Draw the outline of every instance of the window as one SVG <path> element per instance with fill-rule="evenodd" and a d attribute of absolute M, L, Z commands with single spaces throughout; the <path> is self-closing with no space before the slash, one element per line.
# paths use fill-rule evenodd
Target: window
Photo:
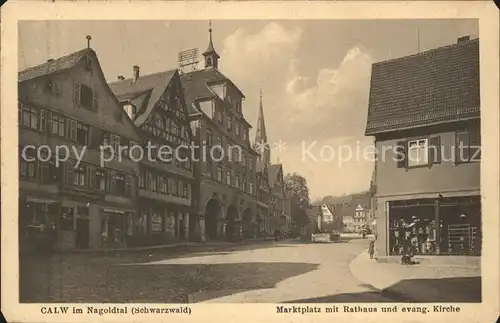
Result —
<path fill-rule="evenodd" d="M 206 142 L 208 147 L 211 147 L 212 145 L 212 133 L 209 131 L 207 131 L 207 138 Z"/>
<path fill-rule="evenodd" d="M 178 185 L 177 183 L 178 189 L 178 196 L 182 196 L 182 195 L 184 191 L 184 185 L 182 184 L 185 184 L 181 181 L 178 181 Z"/>
<path fill-rule="evenodd" d="M 85 85 L 74 82 L 74 101 L 79 105 L 90 110 L 98 110 L 98 101 L 97 94 L 89 87 Z"/>
<path fill-rule="evenodd" d="M 240 127 L 238 123 L 236 123 L 235 126 L 235 131 L 237 136 L 241 135 L 240 134 Z"/>
<path fill-rule="evenodd" d="M 178 185 L 176 180 L 170 179 L 169 179 L 170 181 L 169 186 L 170 190 L 170 194 L 174 196 L 177 196 L 178 194 Z"/>
<path fill-rule="evenodd" d="M 46 132 L 47 130 L 47 124 L 50 119 L 50 112 L 42 109 L 41 111 L 40 109 L 40 115 L 39 130 L 42 132 Z"/>
<path fill-rule="evenodd" d="M 139 174 L 138 179 L 138 185 L 140 188 L 144 188 L 145 186 L 145 179 L 144 172 L 141 171 Z"/>
<path fill-rule="evenodd" d="M 95 172 L 94 189 L 102 191 L 106 191 L 106 172 L 102 170 L 96 170 Z"/>
<path fill-rule="evenodd" d="M 40 180 L 41 182 L 46 184 L 58 182 L 60 181 L 62 172 L 62 166 L 58 167 L 56 165 L 54 160 L 52 159 L 51 159 L 46 162 L 44 162 L 40 161 L 39 169 L 40 175 Z M 42 159 L 46 160 L 48 158 L 48 154 L 46 153 L 41 155 Z"/>
<path fill-rule="evenodd" d="M 68 178 L 68 183 L 76 186 L 85 187 L 86 185 L 86 168 L 83 166 L 77 167 L 79 168 L 74 168 L 72 164 L 68 165 L 68 175 L 67 180 Z"/>
<path fill-rule="evenodd" d="M 37 175 L 36 172 L 37 165 L 36 162 L 36 154 L 31 150 L 26 152 L 26 157 L 28 158 L 24 159 L 21 154 L 20 159 L 20 174 L 22 178 L 31 179 L 35 179 Z M 28 159 L 32 161 L 28 161 L 26 159 Z"/>
<path fill-rule="evenodd" d="M 22 124 L 23 126 L 34 130 L 38 130 L 38 108 L 28 107 L 21 104 L 22 114 Z"/>
<path fill-rule="evenodd" d="M 161 213 L 155 210 L 152 215 L 151 218 L 151 231 L 154 232 L 161 232 L 162 230 L 162 218 Z"/>
<path fill-rule="evenodd" d="M 61 230 L 73 230 L 74 208 L 64 207 L 61 210 L 61 223 L 60 221 L 61 226 Z"/>
<path fill-rule="evenodd" d="M 247 139 L 247 130 L 245 129 L 243 129 L 242 133 L 243 131 L 243 140 L 246 141 Z"/>
<path fill-rule="evenodd" d="M 217 111 L 217 121 L 222 124 L 223 122 L 223 116 L 221 111 Z"/>
<path fill-rule="evenodd" d="M 252 194 L 253 194 L 253 183 L 251 182 L 249 182 L 249 193 Z"/>
<path fill-rule="evenodd" d="M 232 129 L 232 117 L 229 115 L 228 114 L 227 121 L 227 129 L 230 130 Z"/>
<path fill-rule="evenodd" d="M 481 159 L 481 147 L 480 132 L 478 128 L 477 130 L 471 131 L 460 132 L 456 133 L 455 162 L 457 164 L 462 163 L 479 162 Z"/>
<path fill-rule="evenodd" d="M 47 80 L 45 84 L 45 92 L 51 95 L 60 95 L 60 87 L 59 83 L 55 82 L 54 82 L 51 80 Z"/>
<path fill-rule="evenodd" d="M 248 168 L 251 172 L 252 170 L 253 164 L 252 159 L 251 157 L 248 157 Z"/>
<path fill-rule="evenodd" d="M 408 167 L 413 167 L 417 166 L 428 165 L 428 139 L 420 139 L 418 140 L 413 140 L 408 142 Z"/>
<path fill-rule="evenodd" d="M 120 150 L 120 139 L 121 139 L 119 135 L 111 134 L 109 138 L 110 138 L 110 145 L 113 147 L 115 156 L 116 158 L 119 154 Z"/>
<path fill-rule="evenodd" d="M 231 186 L 231 172 L 229 171 L 227 171 L 226 176 L 226 184 L 230 186 Z"/>
<path fill-rule="evenodd" d="M 126 179 L 124 174 L 117 173 L 113 173 L 111 177 L 111 185 L 110 189 L 111 193 L 122 195 L 126 195 L 127 191 Z"/>
<path fill-rule="evenodd" d="M 163 118 L 161 116 L 157 115 L 155 115 L 156 119 L 156 126 L 161 129 L 165 128 L 164 127 Z"/>
<path fill-rule="evenodd" d="M 65 119 L 61 116 L 52 114 L 52 134 L 57 136 L 64 137 L 65 135 Z"/>
<path fill-rule="evenodd" d="M 246 167 L 246 155 L 242 154 L 242 163 L 243 167 Z"/>
<path fill-rule="evenodd" d="M 236 175 L 235 178 L 235 186 L 238 190 L 240 187 L 240 179 L 239 175 Z"/>
<path fill-rule="evenodd" d="M 69 139 L 75 141 L 77 140 L 77 121 L 72 119 L 68 119 L 69 127 Z"/>
<path fill-rule="evenodd" d="M 171 127 L 170 129 L 172 134 L 177 135 L 179 134 L 179 129 L 176 123 L 172 122 L 171 123 Z"/>
<path fill-rule="evenodd" d="M 237 101 L 236 104 L 236 110 L 239 112 L 241 112 L 242 105 L 241 101 Z"/>
<path fill-rule="evenodd" d="M 222 168 L 221 166 L 217 166 L 217 180 L 218 182 L 222 182 Z"/>

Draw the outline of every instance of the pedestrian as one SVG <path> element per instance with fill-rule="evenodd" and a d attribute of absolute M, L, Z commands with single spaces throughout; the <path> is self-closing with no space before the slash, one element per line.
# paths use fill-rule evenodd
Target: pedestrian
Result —
<path fill-rule="evenodd" d="M 370 240 L 369 245 L 368 252 L 370 256 L 370 259 L 373 259 L 374 253 L 375 249 L 374 251 L 374 245 L 375 241 L 374 240 Z"/>

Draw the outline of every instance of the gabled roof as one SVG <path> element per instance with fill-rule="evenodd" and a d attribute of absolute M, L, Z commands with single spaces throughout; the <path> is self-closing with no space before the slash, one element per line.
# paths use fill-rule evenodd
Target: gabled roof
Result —
<path fill-rule="evenodd" d="M 269 185 L 272 188 L 277 180 L 277 177 L 279 173 L 282 168 L 282 165 L 280 164 L 272 164 L 267 166 L 268 177 Z"/>
<path fill-rule="evenodd" d="M 143 76 L 140 76 L 134 84 L 132 78 L 110 83 L 109 86 L 120 102 L 121 101 L 137 99 L 140 104 L 143 109 L 138 111 L 137 117 L 133 120 L 136 126 L 141 126 L 147 119 L 154 108 L 155 104 L 160 100 L 163 94 L 178 70 L 174 69 L 166 71 Z"/>
<path fill-rule="evenodd" d="M 202 113 L 193 105 L 198 99 L 212 97 L 217 95 L 209 88 L 208 83 L 221 82 L 227 82 L 232 85 L 244 99 L 243 94 L 236 85 L 216 68 L 207 68 L 205 69 L 199 70 L 187 73 L 181 75 L 181 79 L 182 85 L 185 90 L 185 99 L 189 114 L 192 115 Z"/>
<path fill-rule="evenodd" d="M 33 80 L 39 77 L 47 76 L 58 73 L 77 67 L 81 60 L 86 57 L 91 60 L 92 66 L 92 70 L 96 71 L 97 75 L 102 82 L 103 88 L 109 95 L 116 105 L 117 110 L 116 112 L 121 114 L 120 116 L 130 125 L 130 129 L 128 130 L 118 123 L 108 125 L 108 131 L 114 131 L 118 134 L 124 135 L 133 140 L 138 140 L 139 138 L 135 130 L 135 126 L 123 109 L 121 109 L 118 101 L 115 95 L 114 95 L 105 79 L 97 54 L 94 50 L 88 47 L 72 53 L 36 66 L 28 68 L 18 72 L 18 82 L 21 83 Z"/>
<path fill-rule="evenodd" d="M 455 44 L 430 50 L 413 55 L 373 64 L 372 71 L 367 125 L 365 134 L 368 135 L 430 125 L 445 122 L 450 122 L 479 117 L 480 102 L 479 79 L 479 38 Z"/>
<path fill-rule="evenodd" d="M 18 72 L 18 82 L 22 82 L 39 77 L 63 71 L 74 67 L 86 54 L 91 53 L 96 54 L 91 48 L 86 48 L 61 57 L 36 66 L 31 67 Z"/>

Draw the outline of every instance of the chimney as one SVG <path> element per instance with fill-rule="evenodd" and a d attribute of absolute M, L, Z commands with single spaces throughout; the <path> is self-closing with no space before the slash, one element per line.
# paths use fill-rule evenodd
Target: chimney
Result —
<path fill-rule="evenodd" d="M 116 77 L 118 78 L 116 79 L 120 80 L 124 80 L 125 79 L 124 76 L 120 75 Z"/>
<path fill-rule="evenodd" d="M 459 43 L 466 42 L 470 40 L 470 36 L 465 36 L 461 37 L 457 39 L 457 43 Z"/>
<path fill-rule="evenodd" d="M 138 80 L 139 76 L 139 72 L 140 70 L 139 66 L 135 65 L 133 67 L 133 83 L 134 83 Z"/>

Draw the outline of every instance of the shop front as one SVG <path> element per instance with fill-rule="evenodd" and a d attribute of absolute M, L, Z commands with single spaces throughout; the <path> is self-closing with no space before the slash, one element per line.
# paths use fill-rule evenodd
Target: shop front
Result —
<path fill-rule="evenodd" d="M 21 252 L 39 250 L 51 250 L 57 239 L 57 224 L 61 208 L 61 203 L 56 199 L 25 196 L 19 198 L 19 247 Z"/>
<path fill-rule="evenodd" d="M 440 197 L 433 199 L 417 199 L 394 201 L 389 202 L 389 232 L 388 237 L 389 255 L 400 255 L 404 253 L 411 253 L 417 255 L 460 255 L 479 256 L 481 252 L 481 205 L 480 196 L 468 196 L 464 197 Z"/>

